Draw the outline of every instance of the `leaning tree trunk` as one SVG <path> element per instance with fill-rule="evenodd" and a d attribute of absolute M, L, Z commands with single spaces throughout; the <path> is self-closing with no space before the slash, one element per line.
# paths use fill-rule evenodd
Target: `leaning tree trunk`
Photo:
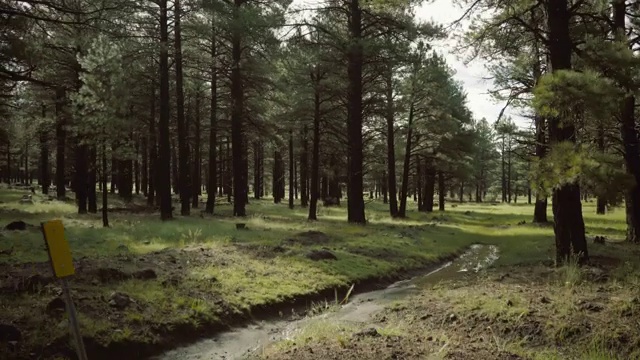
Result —
<path fill-rule="evenodd" d="M 161 219 L 168 220 L 173 218 L 172 210 L 171 187 L 171 183 L 170 179 L 171 175 L 170 160 L 171 156 L 169 134 L 169 120 L 170 116 L 169 107 L 169 77 L 168 54 L 168 37 L 167 0 L 160 0 L 160 62 L 160 116 L 158 125 L 159 129 L 159 144 L 158 159 L 163 160 L 157 162 L 157 188 L 159 195 Z"/>
<path fill-rule="evenodd" d="M 579 263 L 583 263 L 588 260 L 587 242 L 586 241 L 579 186 L 577 182 L 573 181 L 562 185 L 553 191 L 553 209 L 555 225 L 556 257 L 557 263 L 565 263 L 573 256 L 577 256 Z M 553 73 L 571 69 L 572 42 L 570 36 L 570 27 L 571 17 L 568 0 L 555 0 L 546 2 L 546 9 L 548 21 L 549 57 Z M 554 146 L 564 142 L 576 143 L 576 128 L 568 121 L 559 117 L 548 118 L 550 139 Z"/>
<path fill-rule="evenodd" d="M 348 223 L 366 224 L 363 191 L 363 169 L 362 100 L 363 47 L 362 40 L 362 10 L 358 0 L 350 0 L 349 8 L 349 31 L 352 42 L 348 54 L 348 80 L 349 84 L 348 99 L 348 131 L 349 153 L 348 180 Z"/>

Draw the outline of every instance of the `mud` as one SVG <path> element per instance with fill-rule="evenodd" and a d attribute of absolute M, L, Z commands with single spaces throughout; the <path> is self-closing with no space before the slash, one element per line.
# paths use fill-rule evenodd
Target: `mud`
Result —
<path fill-rule="evenodd" d="M 246 327 L 235 329 L 212 338 L 203 340 L 188 346 L 173 350 L 153 358 L 157 360 L 200 359 L 243 359 L 261 354 L 262 350 L 277 341 L 293 338 L 304 328 L 318 321 L 340 323 L 368 324 L 373 321 L 376 314 L 395 301 L 403 299 L 416 294 L 426 287 L 444 280 L 451 280 L 469 273 L 474 273 L 489 266 L 498 259 L 498 249 L 494 246 L 475 245 L 456 259 L 447 263 L 432 271 L 407 280 L 397 282 L 384 289 L 361 293 L 353 296 L 347 302 L 339 298 L 346 304 L 316 316 L 308 316 L 297 320 L 295 315 L 278 320 L 256 322 Z"/>

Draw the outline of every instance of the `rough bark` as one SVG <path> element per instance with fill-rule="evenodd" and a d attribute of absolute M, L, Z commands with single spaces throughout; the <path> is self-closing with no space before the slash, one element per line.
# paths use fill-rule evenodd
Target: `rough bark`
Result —
<path fill-rule="evenodd" d="M 89 168 L 87 196 L 88 200 L 88 212 L 93 214 L 97 213 L 97 201 L 96 184 L 98 180 L 97 177 L 97 169 L 98 165 L 97 158 L 97 150 L 95 145 L 90 147 L 89 154 Z"/>
<path fill-rule="evenodd" d="M 193 170 L 191 191 L 192 197 L 192 208 L 199 208 L 199 196 L 201 193 L 201 134 L 200 103 L 200 93 L 198 92 L 195 97 L 195 107 L 194 111 L 195 115 L 194 120 L 194 150 L 192 171 Z"/>
<path fill-rule="evenodd" d="M 158 177 L 156 166 L 157 162 L 157 144 L 156 121 L 156 104 L 155 100 L 156 94 L 156 84 L 155 80 L 152 80 L 149 124 L 148 135 L 149 140 L 148 147 L 149 158 L 148 163 L 148 181 L 147 204 L 149 206 L 154 206 L 155 202 L 157 177 Z"/>
<path fill-rule="evenodd" d="M 176 103 L 178 150 L 178 169 L 179 167 L 178 183 L 181 205 L 181 215 L 186 216 L 190 215 L 191 181 L 190 177 L 189 154 L 187 135 L 187 127 L 185 117 L 185 101 L 183 81 L 183 65 L 181 35 L 181 7 L 180 0 L 174 0 L 174 57 L 176 77 Z"/>
<path fill-rule="evenodd" d="M 633 183 L 627 191 L 625 198 L 626 204 L 627 232 L 627 241 L 640 244 L 640 149 L 639 136 L 635 116 L 635 97 L 631 91 L 631 87 L 625 84 L 621 84 L 623 88 L 627 93 L 620 103 L 620 130 L 623 141 L 623 147 L 626 172 L 634 179 Z M 626 33 L 626 1 L 622 0 L 616 0 L 614 3 L 614 28 L 618 40 L 627 42 Z"/>
<path fill-rule="evenodd" d="M 289 140 L 288 144 L 289 156 L 289 182 L 288 203 L 289 209 L 294 209 L 294 185 L 295 173 L 294 166 L 295 162 L 294 160 L 293 137 L 293 132 L 290 128 L 289 133 Z"/>
<path fill-rule="evenodd" d="M 40 182 L 42 189 L 42 194 L 48 195 L 51 182 L 50 174 L 49 169 L 50 169 L 49 158 L 49 143 L 48 128 L 44 123 L 40 125 L 39 133 L 40 153 Z M 46 108 L 44 104 L 42 107 L 42 117 L 45 118 L 46 116 Z"/>
<path fill-rule="evenodd" d="M 445 184 L 444 175 L 442 171 L 438 171 L 438 183 L 439 205 L 439 211 L 445 211 L 445 199 L 446 191 Z"/>
<path fill-rule="evenodd" d="M 577 256 L 579 264 L 588 261 L 588 255 L 582 211 L 579 186 L 576 182 L 563 185 L 553 191 L 553 210 L 555 224 L 554 228 L 556 245 L 556 260 L 558 264 L 567 262 L 571 256 Z M 548 28 L 549 58 L 553 72 L 571 69 L 571 60 L 572 44 L 569 30 L 571 19 L 568 0 L 555 0 L 546 2 Z M 575 129 L 570 118 L 552 117 L 548 119 L 550 139 L 553 145 L 565 142 L 575 143 Z"/>
<path fill-rule="evenodd" d="M 424 200 L 424 204 L 423 209 L 427 212 L 433 212 L 434 202 L 435 188 L 436 176 L 435 169 L 431 166 L 427 166 L 425 169 L 425 179 Z"/>
<path fill-rule="evenodd" d="M 314 95 L 313 133 L 311 174 L 310 189 L 310 199 L 308 220 L 317 220 L 317 206 L 320 188 L 319 183 L 320 152 L 320 94 L 317 84 Z"/>
<path fill-rule="evenodd" d="M 103 227 L 109 227 L 108 214 L 108 203 L 107 180 L 107 164 L 106 145 L 106 141 L 102 142 L 101 167 L 101 182 L 103 191 L 102 192 L 102 215 Z"/>
<path fill-rule="evenodd" d="M 217 87 L 218 83 L 217 64 L 217 43 L 216 34 L 217 34 L 215 26 L 212 21 L 211 55 L 212 56 L 211 73 L 211 93 L 210 116 L 209 143 L 209 154 L 208 169 L 209 173 L 208 178 L 208 188 L 207 195 L 208 195 L 205 212 L 209 214 L 213 214 L 215 209 L 216 190 L 218 185 L 217 162 L 217 118 L 218 96 Z"/>
<path fill-rule="evenodd" d="M 400 195 L 400 205 L 399 210 L 397 216 L 402 218 L 406 217 L 406 212 L 408 192 L 408 187 L 410 168 L 412 144 L 413 130 L 413 126 L 414 107 L 413 102 L 410 107 L 408 122 L 408 129 L 405 153 L 404 162 L 401 190 Z"/>
<path fill-rule="evenodd" d="M 168 33 L 167 0 L 160 0 L 160 53 L 159 57 L 160 67 L 160 116 L 158 125 L 159 131 L 159 144 L 158 159 L 163 159 L 157 163 L 157 188 L 159 195 L 161 219 L 168 220 L 173 218 L 172 210 L 171 187 L 170 175 L 171 177 L 170 160 L 171 156 L 169 134 L 169 120 L 170 116 L 169 109 L 169 77 L 168 54 Z"/>
<path fill-rule="evenodd" d="M 388 199 L 390 215 L 395 218 L 398 214 L 397 193 L 396 165 L 395 154 L 395 131 L 394 126 L 395 122 L 394 117 L 395 108 L 394 110 L 393 96 L 392 71 L 388 70 L 386 76 L 386 121 L 387 129 L 386 133 L 387 137 L 387 173 Z"/>
<path fill-rule="evenodd" d="M 302 136 L 302 151 L 300 155 L 300 191 L 301 207 L 308 207 L 309 195 L 308 178 L 309 174 L 308 151 L 308 131 L 306 123 L 303 127 Z"/>
<path fill-rule="evenodd" d="M 349 152 L 348 181 L 348 223 L 366 224 L 363 192 L 363 156 L 362 113 L 362 91 L 363 55 L 362 32 L 362 11 L 359 0 L 350 0 L 349 7 L 349 34 L 352 42 L 348 54 L 348 80 L 349 84 L 348 99 L 348 130 Z"/>
<path fill-rule="evenodd" d="M 245 173 L 243 166 L 245 164 L 244 153 L 244 135 L 243 131 L 244 99 L 243 81 L 241 71 L 242 39 L 241 30 L 236 26 L 232 32 L 231 41 L 231 132 L 233 167 L 233 195 L 234 199 L 233 210 L 233 216 L 246 216 L 245 203 L 247 187 L 247 182 L 244 177 Z M 241 7 L 245 0 L 234 0 L 234 18 L 240 23 L 240 13 Z"/>
<path fill-rule="evenodd" d="M 66 144 L 66 116 L 65 112 L 66 94 L 65 90 L 62 88 L 56 88 L 56 103 L 55 107 L 56 111 L 56 187 L 56 195 L 58 199 L 63 200 L 66 196 L 65 158 Z M 10 151 L 8 151 L 8 176 L 10 177 L 11 172 L 10 167 Z"/>

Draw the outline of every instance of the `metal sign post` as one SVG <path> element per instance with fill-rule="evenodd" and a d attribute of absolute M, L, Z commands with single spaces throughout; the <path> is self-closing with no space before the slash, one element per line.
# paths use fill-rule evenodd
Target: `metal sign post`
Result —
<path fill-rule="evenodd" d="M 76 344 L 76 352 L 80 360 L 87 360 L 86 352 L 80 331 L 76 311 L 72 299 L 67 278 L 75 273 L 74 267 L 69 245 L 64 235 L 64 227 L 62 221 L 58 220 L 44 222 L 41 225 L 51 264 L 54 275 L 60 280 L 64 296 L 72 334 Z"/>

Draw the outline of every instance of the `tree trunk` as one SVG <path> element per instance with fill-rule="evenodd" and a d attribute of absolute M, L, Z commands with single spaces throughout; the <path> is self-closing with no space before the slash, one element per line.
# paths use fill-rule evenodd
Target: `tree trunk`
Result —
<path fill-rule="evenodd" d="M 209 173 L 208 180 L 208 195 L 205 212 L 209 214 L 213 214 L 215 209 L 216 189 L 218 184 L 217 163 L 217 118 L 218 96 L 217 87 L 218 83 L 217 64 L 216 31 L 215 24 L 212 18 L 212 27 L 211 50 L 212 61 L 211 68 L 211 93 L 210 116 L 209 143 L 209 154 L 208 169 Z"/>
<path fill-rule="evenodd" d="M 191 188 L 192 198 L 192 208 L 199 208 L 199 196 L 201 193 L 201 132 L 200 105 L 200 94 L 199 90 L 196 94 L 195 99 L 194 138 L 194 146 L 192 186 Z"/>
<path fill-rule="evenodd" d="M 418 210 L 422 212 L 423 204 L 424 204 L 423 181 L 422 161 L 420 155 L 416 154 L 415 158 L 416 166 L 416 174 L 414 178 L 416 179 L 416 186 L 417 198 L 417 202 Z M 418 137 L 416 139 L 416 143 L 419 144 L 421 143 Z"/>
<path fill-rule="evenodd" d="M 135 158 L 133 161 L 133 177 L 134 191 L 137 196 L 140 192 L 140 179 L 139 175 L 140 169 L 139 157 L 140 149 L 140 145 L 138 141 L 135 141 Z"/>
<path fill-rule="evenodd" d="M 316 82 L 316 86 L 314 96 L 314 106 L 313 129 L 312 158 L 310 192 L 310 199 L 308 220 L 317 220 L 317 206 L 319 195 L 320 187 L 319 187 L 320 147 L 320 96 L 318 84 Z"/>
<path fill-rule="evenodd" d="M 386 171 L 383 170 L 383 172 L 381 182 L 381 190 L 383 198 L 383 202 L 384 204 L 388 204 L 389 202 L 387 186 L 388 186 L 388 177 Z"/>
<path fill-rule="evenodd" d="M 294 209 L 294 190 L 295 174 L 294 165 L 295 161 L 294 160 L 293 137 L 293 132 L 290 128 L 289 133 L 289 141 L 288 145 L 289 149 L 289 185 L 288 204 L 290 209 Z"/>
<path fill-rule="evenodd" d="M 118 161 L 119 170 L 118 173 L 118 192 L 119 196 L 127 202 L 132 201 L 132 194 L 133 174 L 132 169 L 133 165 L 133 161 L 129 159 Z"/>
<path fill-rule="evenodd" d="M 183 82 L 183 66 L 181 36 L 181 9 L 180 0 L 174 0 L 174 51 L 176 78 L 176 101 L 177 123 L 178 153 L 178 167 L 179 171 L 178 180 L 178 186 L 181 203 L 181 216 L 190 216 L 191 180 L 189 174 L 189 152 L 187 134 L 187 126 L 185 118 L 185 100 Z"/>
<path fill-rule="evenodd" d="M 175 141 L 172 139 L 170 140 L 171 152 L 171 188 L 174 193 L 179 195 L 181 190 L 180 186 L 179 165 L 179 160 L 178 155 L 176 149 Z"/>
<path fill-rule="evenodd" d="M 234 198 L 233 211 L 233 216 L 246 216 L 245 202 L 247 186 L 247 182 L 244 176 L 245 172 L 243 168 L 246 159 L 243 159 L 244 151 L 244 135 L 243 131 L 244 99 L 243 81 L 241 71 L 242 39 L 241 29 L 237 26 L 233 28 L 231 39 L 231 111 L 231 131 L 233 166 L 233 194 Z M 241 23 L 240 16 L 240 9 L 245 0 L 234 0 L 234 18 L 237 23 Z"/>
<path fill-rule="evenodd" d="M 107 180 L 107 165 L 106 144 L 106 140 L 103 140 L 102 144 L 101 167 L 102 199 L 102 215 L 103 227 L 109 227 L 108 214 L 108 203 Z"/>
<path fill-rule="evenodd" d="M 308 131 L 306 123 L 303 127 L 302 136 L 302 151 L 300 155 L 300 168 L 299 172 L 300 182 L 300 191 L 301 207 L 308 207 L 309 194 L 308 183 L 309 171 L 308 156 L 309 158 L 308 149 Z"/>
<path fill-rule="evenodd" d="M 156 93 L 156 84 L 155 80 L 152 80 L 151 88 L 151 101 L 150 106 L 149 131 L 148 136 L 149 140 L 148 151 L 149 151 L 148 174 L 148 182 L 147 205 L 151 207 L 155 205 L 156 187 L 158 175 L 156 165 L 157 167 L 157 136 L 155 124 L 156 118 L 156 105 L 155 101 Z"/>
<path fill-rule="evenodd" d="M 173 218 L 172 210 L 171 187 L 171 183 L 170 179 L 171 173 L 170 162 L 171 156 L 169 134 L 169 120 L 170 116 L 169 107 L 169 77 L 168 54 L 168 35 L 167 0 L 160 0 L 160 90 L 160 117 L 158 125 L 159 129 L 159 149 L 157 158 L 163 160 L 158 162 L 156 167 L 157 175 L 157 188 L 159 195 L 161 219 L 168 220 Z"/>
<path fill-rule="evenodd" d="M 148 184 L 149 186 L 148 169 L 149 164 L 148 161 L 148 136 L 143 135 L 142 139 L 141 152 L 141 167 L 140 171 L 141 183 L 141 190 L 142 194 L 146 197 L 148 194 Z"/>
<path fill-rule="evenodd" d="M 623 141 L 624 156 L 626 172 L 635 180 L 630 189 L 626 192 L 627 241 L 635 243 L 640 243 L 640 149 L 639 136 L 635 119 L 635 97 L 634 95 L 626 95 L 620 105 L 620 130 Z M 620 41 L 628 42 L 626 35 L 626 1 L 622 0 L 614 1 L 614 22 L 617 39 Z M 627 94 L 631 93 L 630 89 L 624 88 Z"/>
<path fill-rule="evenodd" d="M 435 169 L 431 166 L 425 166 L 425 179 L 424 200 L 424 204 L 423 209 L 427 212 L 433 212 L 434 204 L 435 186 L 435 182 L 436 178 Z"/>
<path fill-rule="evenodd" d="M 66 91 L 62 88 L 57 88 L 56 91 L 56 154 L 56 195 L 59 200 L 64 200 L 66 196 L 65 161 L 66 139 L 66 132 L 65 128 L 66 124 L 65 104 L 66 100 Z M 11 174 L 10 161 L 10 151 L 8 151 L 8 178 Z"/>
<path fill-rule="evenodd" d="M 439 205 L 439 211 L 445 211 L 445 199 L 446 191 L 445 186 L 444 175 L 442 171 L 438 171 L 438 183 Z"/>
<path fill-rule="evenodd" d="M 547 150 L 546 129 L 546 123 L 545 118 L 535 113 L 534 121 L 535 125 L 536 137 L 535 156 L 541 161 L 545 158 Z M 548 223 L 547 212 L 547 197 L 543 195 L 539 190 L 536 194 L 536 201 L 534 211 L 533 223 Z M 537 85 L 542 75 L 539 46 L 536 38 L 534 43 L 535 59 L 533 66 L 533 70 L 534 80 Z M 535 17 L 534 13 L 532 11 L 532 19 Z"/>
<path fill-rule="evenodd" d="M 254 161 L 254 175 L 253 183 L 254 187 L 253 190 L 255 199 L 261 199 L 261 176 L 260 178 L 261 172 L 261 148 L 262 146 L 260 142 L 254 141 L 253 145 Z"/>
<path fill-rule="evenodd" d="M 392 76 L 393 76 L 391 69 L 386 73 L 386 104 L 387 146 L 387 170 L 388 174 L 387 179 L 388 190 L 389 192 L 388 199 L 390 215 L 395 218 L 398 214 L 397 195 L 397 188 L 395 168 L 395 147 L 394 112 Z"/>
<path fill-rule="evenodd" d="M 283 162 L 281 154 L 277 149 L 274 154 L 273 184 L 273 189 L 272 189 L 274 201 L 276 204 L 280 203 L 284 195 L 283 193 L 284 191 L 284 175 Z"/>
<path fill-rule="evenodd" d="M 459 195 L 460 203 L 464 203 L 464 181 L 461 180 L 459 192 Z"/>
<path fill-rule="evenodd" d="M 227 201 L 231 204 L 232 190 L 232 181 L 233 183 L 232 174 L 232 165 L 231 144 L 231 140 L 227 135 L 226 140 L 226 156 L 224 184 L 224 191 L 227 196 Z"/>
<path fill-rule="evenodd" d="M 363 55 L 362 32 L 362 11 L 358 0 L 350 0 L 349 22 L 349 31 L 352 42 L 348 54 L 348 78 L 349 82 L 348 101 L 348 131 L 349 153 L 348 180 L 348 223 L 366 224 L 363 194 L 363 147 L 362 124 L 362 89 Z"/>
<path fill-rule="evenodd" d="M 511 148 L 512 150 L 512 143 L 511 145 L 512 139 L 510 133 L 508 136 L 509 140 L 508 141 L 508 150 L 507 171 L 507 195 L 508 195 L 507 199 L 508 203 L 511 203 L 512 199 L 512 153 Z"/>
<path fill-rule="evenodd" d="M 506 172 L 505 149 L 505 134 L 502 134 L 501 149 L 501 181 L 502 201 L 503 203 L 507 201 L 507 193 Z"/>
<path fill-rule="evenodd" d="M 88 183 L 88 212 L 93 214 L 97 214 L 97 202 L 96 183 L 98 182 L 97 173 L 98 162 L 97 161 L 97 150 L 95 145 L 91 145 L 89 153 L 89 157 L 90 165 Z"/>
<path fill-rule="evenodd" d="M 42 188 L 42 192 L 45 196 L 49 194 L 49 189 L 51 182 L 49 168 L 50 170 L 49 157 L 49 144 L 48 129 L 43 122 L 40 126 L 39 132 L 40 150 L 40 183 Z M 46 116 L 46 109 L 45 105 L 42 105 L 42 117 L 45 118 Z"/>
<path fill-rule="evenodd" d="M 116 188 L 118 181 L 118 175 L 117 173 L 118 169 L 117 160 L 114 153 L 116 149 L 116 145 L 113 145 L 112 148 L 111 161 L 110 192 L 111 194 L 115 194 Z"/>
<path fill-rule="evenodd" d="M 408 130 L 405 153 L 403 174 L 402 178 L 402 182 L 400 196 L 400 205 L 399 210 L 397 216 L 402 218 L 406 217 L 406 213 L 408 190 L 409 175 L 410 169 L 410 164 L 412 144 L 412 139 L 413 129 L 412 125 L 414 113 L 414 107 L 413 102 L 410 107 L 408 122 Z"/>
<path fill-rule="evenodd" d="M 565 263 L 573 255 L 577 256 L 580 264 L 588 260 L 588 255 L 584 222 L 582 214 L 579 185 L 574 182 L 562 185 L 553 191 L 553 210 L 555 223 L 556 255 L 557 264 Z M 548 21 L 549 56 L 551 67 L 554 72 L 571 69 L 571 60 L 572 44 L 569 31 L 571 16 L 567 0 L 556 0 L 545 3 Z M 559 117 L 549 118 L 549 134 L 553 145 L 565 142 L 575 143 L 576 139 L 575 127 L 567 121 L 562 122 Z"/>

